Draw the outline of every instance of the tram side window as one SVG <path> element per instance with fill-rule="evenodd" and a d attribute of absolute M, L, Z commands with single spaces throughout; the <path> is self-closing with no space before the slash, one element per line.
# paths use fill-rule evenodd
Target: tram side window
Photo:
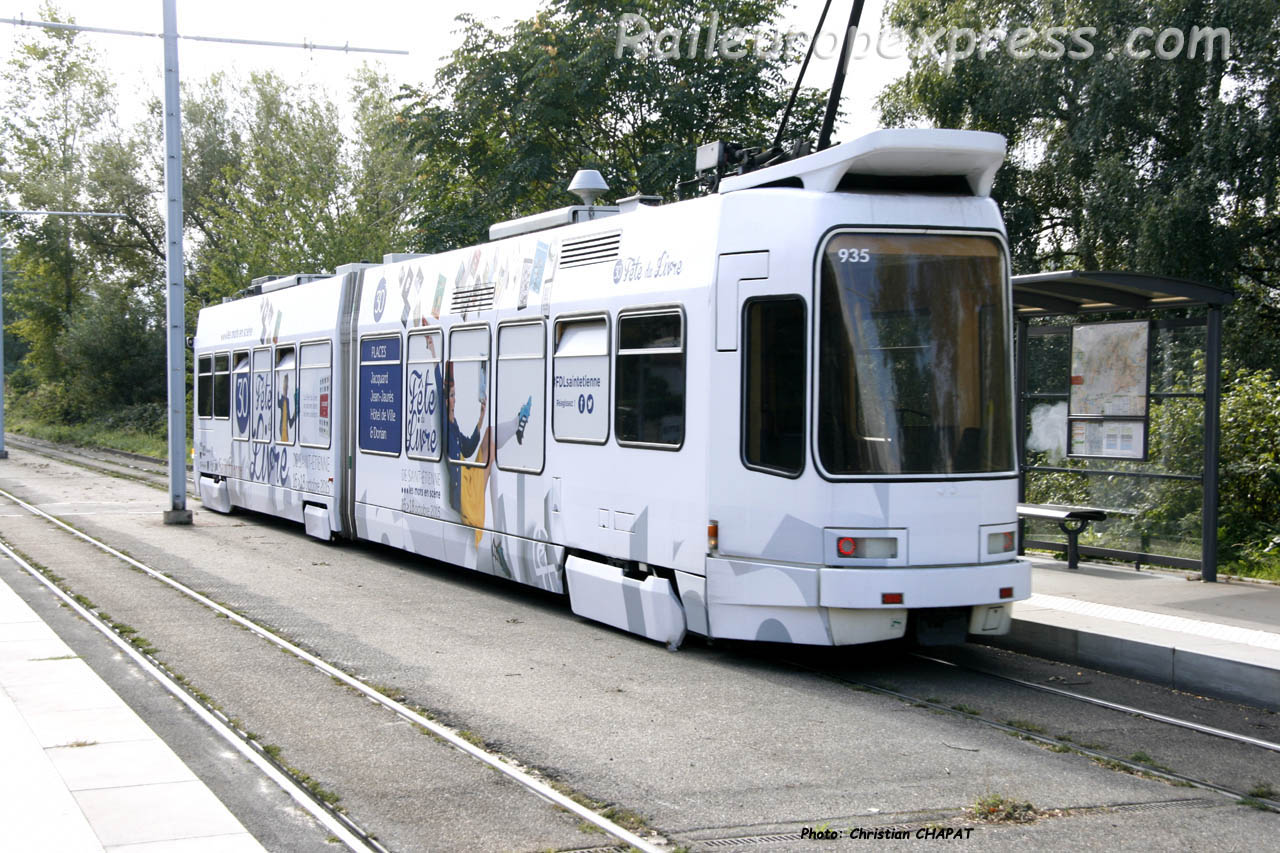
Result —
<path fill-rule="evenodd" d="M 207 355 L 198 357 L 197 366 L 197 415 L 202 418 L 208 418 L 212 416 L 213 410 L 213 380 L 212 357 Z"/>
<path fill-rule="evenodd" d="M 248 440 L 252 410 L 250 356 L 247 351 L 240 351 L 233 354 L 232 377 L 232 388 L 233 412 L 232 435 L 235 440 Z"/>
<path fill-rule="evenodd" d="M 445 382 L 448 455 L 451 462 L 462 465 L 483 465 L 487 462 L 486 431 L 488 404 L 488 385 L 489 327 L 472 327 L 453 330 L 450 335 L 449 354 L 450 358 L 446 364 Z"/>
<path fill-rule="evenodd" d="M 295 440 L 298 416 L 298 393 L 296 375 L 296 354 L 293 346 L 275 348 L 274 422 L 273 439 L 277 444 L 292 445 Z"/>
<path fill-rule="evenodd" d="M 367 338 L 360 341 L 360 364 L 358 408 L 358 446 L 362 452 L 399 456 L 402 436 L 400 414 L 402 410 L 400 397 L 403 387 L 403 376 L 401 353 L 402 339 L 398 335 L 389 337 Z"/>
<path fill-rule="evenodd" d="M 609 337 L 606 317 L 562 319 L 556 323 L 552 389 L 552 430 L 557 441 L 603 444 L 607 440 L 609 431 L 609 396 L 610 392 Z"/>
<path fill-rule="evenodd" d="M 676 309 L 619 315 L 616 367 L 618 388 L 615 412 L 617 438 L 619 442 L 659 446 L 679 447 L 683 443 L 685 419 L 685 363 L 682 313 Z"/>
<path fill-rule="evenodd" d="M 326 449 L 330 447 L 331 437 L 331 407 L 332 395 L 331 350 L 329 341 L 302 344 L 299 351 L 298 402 L 298 440 L 301 445 Z"/>
<path fill-rule="evenodd" d="M 805 449 L 806 323 L 804 299 L 796 297 L 751 300 L 744 309 L 744 386 L 742 419 L 743 457 L 747 465 L 789 475 L 797 475 L 803 470 Z"/>
<path fill-rule="evenodd" d="M 253 351 L 252 364 L 251 437 L 254 442 L 266 443 L 271 440 L 272 411 L 274 406 L 272 391 L 272 354 L 269 347 Z"/>
<path fill-rule="evenodd" d="M 213 417 L 221 419 L 229 418 L 230 411 L 230 361 L 227 353 L 218 353 L 214 357 L 213 408 Z"/>
<path fill-rule="evenodd" d="M 440 460 L 442 443 L 441 414 L 443 409 L 442 336 L 440 331 L 411 334 L 408 339 L 407 374 L 405 400 L 405 451 L 410 458 L 432 461 Z"/>
<path fill-rule="evenodd" d="M 537 473 L 542 471 L 544 459 L 545 405 L 545 331 L 541 321 L 532 323 L 505 324 L 498 328 L 493 437 L 497 464 L 501 469 Z"/>

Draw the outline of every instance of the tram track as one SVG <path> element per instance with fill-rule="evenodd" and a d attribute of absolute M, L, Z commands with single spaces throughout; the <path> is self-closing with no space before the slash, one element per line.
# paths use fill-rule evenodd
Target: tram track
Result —
<path fill-rule="evenodd" d="M 812 673 L 854 689 L 893 698 L 915 707 L 949 715 L 1032 742 L 1056 752 L 1075 752 L 1110 768 L 1161 779 L 1167 783 L 1210 791 L 1236 801 L 1280 812 L 1280 799 L 1274 795 L 1262 796 L 1201 777 L 1177 772 L 1159 765 L 1135 760 L 1133 755 L 1126 755 L 1018 724 L 1015 720 L 1002 721 L 979 714 L 966 705 L 943 701 L 932 695 L 926 696 L 840 673 L 829 667 L 815 665 L 790 657 L 779 657 L 777 662 Z M 1243 747 L 1280 753 L 1280 743 L 1250 736 L 1185 719 L 1018 678 L 922 653 L 912 652 L 907 656 L 931 666 L 947 668 L 1026 690 L 1044 694 L 1079 705 L 1086 705 L 1129 717 L 1136 717 L 1162 725 L 1232 742 Z"/>
<path fill-rule="evenodd" d="M 977 674 L 1021 687 L 1057 696 L 1134 716 L 1139 716 L 1150 720 L 1251 746 L 1280 753 L 1280 743 L 1252 737 L 1220 728 L 1176 717 L 1051 686 L 992 672 L 988 670 L 920 653 L 912 653 L 913 658 Z"/>
<path fill-rule="evenodd" d="M 387 695 L 377 688 L 294 643 L 269 628 L 217 602 L 168 575 L 94 537 L 0 487 L 0 496 L 32 515 L 107 554 L 306 663 L 343 686 L 500 773 L 547 802 L 570 813 L 622 844 L 645 853 L 663 853 L 666 846 L 629 830 L 549 784 L 512 758 L 478 746 L 458 731 Z M 0 538 L 0 551 L 47 587 L 122 648 L 128 647 L 130 656 L 146 663 L 145 669 L 189 706 L 194 702 L 201 708 L 199 715 L 255 763 L 266 762 L 277 772 L 290 776 L 289 768 L 274 759 L 249 733 L 231 724 L 224 714 L 201 697 L 155 658 L 141 653 L 98 613 L 77 602 L 75 591 L 62 588 Z M 314 814 L 313 807 L 328 813 L 323 821 L 353 851 L 386 851 L 374 838 L 329 803 L 292 779 L 284 790 Z"/>
<path fill-rule="evenodd" d="M 810 662 L 790 660 L 781 662 L 798 671 L 806 671 L 850 687 L 881 695 L 980 724 L 1029 741 L 1037 742 L 1043 747 L 1061 752 L 1070 751 L 1086 756 L 1114 769 L 1124 768 L 1130 772 L 1162 779 L 1170 783 L 1195 787 L 1235 801 L 1252 800 L 1273 809 L 1280 810 L 1280 802 L 1269 798 L 1252 797 L 1237 786 L 1223 784 L 1210 778 L 1201 778 L 1193 774 L 1183 774 L 1133 761 L 1121 753 L 1092 747 L 1007 723 L 975 716 L 969 712 L 958 711 L 949 703 L 931 699 L 929 691 L 897 690 L 864 677 L 864 673 L 857 673 L 851 677 L 822 666 L 815 666 Z M 963 671 L 972 676 L 989 679 L 1021 688 L 1030 687 L 1061 702 L 1078 702 L 1087 701 L 1099 710 L 1127 716 L 1138 714 L 1154 723 L 1177 726 L 1177 721 L 1185 724 L 1181 728 L 1199 735 L 1219 737 L 1219 732 L 1229 735 L 1239 735 L 1232 739 L 1238 746 L 1264 750 L 1271 753 L 1278 751 L 1274 742 L 1258 738 L 1252 738 L 1227 731 L 1218 727 L 1208 726 L 1168 715 L 1144 712 L 1134 705 L 1098 700 L 1094 697 L 1077 698 L 1075 693 L 1032 683 L 1000 674 L 926 655 L 920 655 L 916 658 L 926 667 Z M 421 716 L 412 708 L 405 706 L 354 676 L 344 672 L 346 676 L 366 689 L 361 689 L 339 677 L 333 676 L 324 667 L 311 664 L 319 671 L 336 678 L 346 686 L 357 691 L 370 700 L 390 710 L 403 720 L 421 725 L 417 717 L 428 720 L 433 726 L 422 726 L 435 735 L 431 727 L 440 725 L 433 720 Z M 73 534 L 110 554 L 113 550 L 62 520 L 52 518 L 47 514 L 36 512 L 37 517 L 42 515 L 52 523 L 57 524 L 69 534 Z M 116 552 L 113 556 L 175 589 L 175 581 L 161 573 L 159 577 L 146 571 L 132 557 Z M 267 640 L 283 650 L 309 663 L 306 657 L 296 654 L 290 649 L 264 636 L 241 622 L 244 618 L 237 613 L 233 621 Z M 630 839 L 620 838 L 616 833 L 608 833 L 623 844 L 642 850 L 659 850 L 663 848 L 652 846 L 652 839 L 648 842 L 650 846 L 643 846 Z M 462 739 L 463 746 L 451 739 L 442 737 L 460 750 L 477 758 L 471 751 L 478 748 L 470 740 Z M 81 455 L 79 464 L 83 467 L 97 467 L 99 461 L 90 456 Z M 235 611 L 224 608 L 228 613 L 218 612 L 221 606 L 211 601 L 215 606 L 211 609 L 220 615 L 232 620 L 227 614 Z M 156 485 L 163 488 L 164 479 L 162 473 L 149 474 L 157 481 Z M 408 715 L 397 712 L 394 705 L 401 705 L 408 711 Z M 497 761 L 506 763 L 502 757 L 493 752 L 489 752 Z M 275 635 L 271 629 L 258 625 L 264 633 Z M 41 453 L 35 447 L 22 448 L 33 453 Z M 204 606 L 209 606 L 184 592 L 188 597 Z M 52 458 L 59 458 L 51 452 L 42 454 Z M 13 499 L 11 495 L 0 490 L 0 494 Z M 535 794 L 554 801 L 535 790 Z M 581 815 L 580 811 L 570 808 L 573 813 Z M 489 766 L 493 766 L 490 762 L 478 759 Z M 782 835 L 775 837 L 780 841 L 784 839 Z M 597 822 L 582 818 L 598 826 Z M 280 637 L 286 645 L 290 642 Z M 23 511 L 28 511 L 27 506 L 23 506 Z"/>
<path fill-rule="evenodd" d="M 145 455 L 111 449 L 71 447 L 7 432 L 4 438 L 6 444 L 18 449 L 72 465 L 112 476 L 120 477 L 158 488 L 167 488 L 167 462 Z M 188 464 L 186 478 L 189 485 L 194 482 Z"/>

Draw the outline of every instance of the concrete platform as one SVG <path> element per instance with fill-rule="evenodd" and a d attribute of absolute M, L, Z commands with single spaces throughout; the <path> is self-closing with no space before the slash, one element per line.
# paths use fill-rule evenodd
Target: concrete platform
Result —
<path fill-rule="evenodd" d="M 0 821 L 4 822 L 4 849 L 59 851 L 63 853 L 158 850 L 173 851 L 263 851 L 263 847 L 139 716 L 59 638 L 9 586 L 0 580 L 0 747 L 4 756 L 4 772 L 0 774 Z"/>
<path fill-rule="evenodd" d="M 988 641 L 995 646 L 1138 678 L 1186 691 L 1280 711 L 1280 585 L 1251 582 L 1202 583 L 1196 574 L 1083 563 L 1078 570 L 1068 570 L 1065 563 L 1030 555 L 1033 564 L 1032 597 L 1014 605 L 1011 634 Z"/>

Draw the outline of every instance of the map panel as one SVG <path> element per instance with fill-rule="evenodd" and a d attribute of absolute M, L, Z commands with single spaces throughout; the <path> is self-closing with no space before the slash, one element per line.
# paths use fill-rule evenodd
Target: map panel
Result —
<path fill-rule="evenodd" d="M 1149 326 L 1147 322 L 1083 324 L 1073 328 L 1071 349 L 1070 414 L 1118 417 L 1147 417 L 1148 343 Z"/>

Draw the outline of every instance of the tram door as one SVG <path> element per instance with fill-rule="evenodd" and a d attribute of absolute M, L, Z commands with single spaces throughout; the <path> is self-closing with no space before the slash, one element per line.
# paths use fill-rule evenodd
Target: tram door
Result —
<path fill-rule="evenodd" d="M 782 275 L 782 264 L 768 252 L 721 254 L 718 264 L 716 290 L 715 416 L 716 430 L 708 491 L 713 518 L 718 524 L 719 551 L 725 555 L 793 562 L 821 556 L 802 552 L 811 545 L 820 549 L 820 536 L 797 537 L 796 521 L 812 517 L 813 488 L 806 489 L 807 407 L 810 310 L 802 278 Z"/>

